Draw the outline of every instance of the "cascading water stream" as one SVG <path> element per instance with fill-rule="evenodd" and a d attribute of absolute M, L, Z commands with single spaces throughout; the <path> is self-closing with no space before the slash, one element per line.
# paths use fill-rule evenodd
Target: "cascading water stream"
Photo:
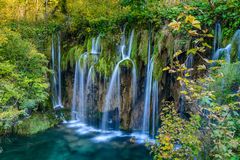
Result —
<path fill-rule="evenodd" d="M 58 93 L 59 91 L 58 97 L 58 101 L 60 106 L 62 106 L 61 97 L 62 97 L 61 94 L 61 45 L 60 36 L 58 33 Z"/>
<path fill-rule="evenodd" d="M 72 120 L 76 120 L 78 118 L 78 114 L 77 110 L 78 106 L 77 103 L 78 105 L 78 98 L 77 100 L 78 95 L 79 91 L 78 93 L 79 84 L 80 84 L 79 80 L 80 70 L 80 65 L 78 60 L 75 65 L 75 69 L 74 82 L 73 94 L 72 105 L 72 110 L 71 114 Z"/>
<path fill-rule="evenodd" d="M 94 37 L 92 40 L 92 46 L 91 53 L 94 54 L 99 54 L 101 52 L 100 45 L 100 35 L 95 39 Z"/>
<path fill-rule="evenodd" d="M 158 81 L 156 80 L 154 80 L 152 88 L 152 137 L 154 138 L 157 132 L 158 124 L 158 120 L 159 118 L 158 113 L 159 113 L 158 109 L 159 105 L 158 107 L 159 102 L 158 95 Z"/>
<path fill-rule="evenodd" d="M 119 61 L 121 62 L 118 62 L 114 70 L 111 78 L 109 87 L 107 93 L 106 97 L 105 98 L 105 102 L 103 110 L 102 124 L 102 128 L 103 130 L 107 130 L 109 127 L 108 123 L 112 123 L 112 119 L 109 116 L 109 112 L 111 108 L 117 108 L 119 113 L 120 111 L 120 95 L 118 91 L 120 90 L 120 73 L 119 64 L 123 61 Z M 111 102 L 111 100 L 115 100 L 115 104 Z"/>
<path fill-rule="evenodd" d="M 105 98 L 105 103 L 103 109 L 102 128 L 104 130 L 108 130 L 109 128 L 109 123 L 110 125 L 113 121 L 111 117 L 109 115 L 109 111 L 117 108 L 118 113 L 119 113 L 117 122 L 115 123 L 118 124 L 119 124 L 120 118 L 120 108 L 121 104 L 120 99 L 120 69 L 119 65 L 123 62 L 127 60 L 131 62 L 132 64 L 133 69 L 132 70 L 132 80 L 131 84 L 135 84 L 133 85 L 132 86 L 132 101 L 133 103 L 131 104 L 134 104 L 136 96 L 136 84 L 137 80 L 136 75 L 136 68 L 134 63 L 131 59 L 127 57 L 118 62 L 116 66 L 111 77 L 110 82 L 108 89 L 107 94 Z M 118 128 L 120 126 L 118 125 L 114 128 Z"/>
<path fill-rule="evenodd" d="M 83 54 L 82 54 L 80 58 L 76 63 L 75 69 L 74 86 L 73 90 L 72 109 L 72 118 L 75 119 L 79 120 L 79 121 L 84 123 L 86 120 L 86 111 L 85 88 L 86 85 L 85 84 L 86 78 L 85 78 L 87 70 L 87 62 L 86 64 L 87 57 L 87 53 Z"/>
<path fill-rule="evenodd" d="M 231 44 L 228 44 L 225 48 L 221 48 L 216 51 L 213 57 L 213 60 L 217 60 L 222 56 L 226 57 L 225 58 L 225 61 L 229 63 L 230 63 L 230 58 L 231 48 Z"/>
<path fill-rule="evenodd" d="M 142 133 L 147 134 L 149 133 L 150 123 L 150 113 L 151 97 L 152 81 L 153 76 L 152 78 L 152 76 L 154 67 L 154 62 L 153 58 L 152 58 L 149 63 L 148 61 L 147 72 L 147 76 L 145 93 L 144 108 L 143 118 Z"/>
<path fill-rule="evenodd" d="M 110 82 L 107 93 L 105 99 L 105 103 L 103 107 L 102 128 L 103 130 L 107 130 L 110 129 L 110 125 L 112 125 L 113 121 L 113 117 L 109 115 L 109 111 L 111 111 L 115 109 L 117 109 L 118 115 L 117 114 L 116 127 L 114 128 L 119 128 L 120 122 L 120 108 L 121 104 L 120 99 L 120 79 L 121 81 L 120 74 L 120 64 L 125 61 L 127 60 L 131 62 L 132 64 L 132 83 L 131 81 L 132 87 L 132 99 L 133 105 L 135 102 L 136 95 L 137 89 L 136 90 L 137 86 L 136 68 L 134 63 L 130 58 L 132 49 L 132 45 L 134 34 L 134 30 L 132 30 L 129 38 L 127 52 L 125 51 L 126 45 L 125 34 L 125 30 L 124 28 L 124 33 L 121 38 L 120 51 L 122 58 L 116 65 L 114 69 L 113 73 L 111 77 Z"/>
<path fill-rule="evenodd" d="M 86 100 L 85 98 L 86 94 L 85 90 L 86 84 L 85 86 L 86 77 L 85 77 L 87 74 L 87 65 L 86 61 L 88 56 L 87 54 L 84 54 L 81 63 L 82 61 L 82 65 L 80 62 L 80 75 L 79 80 L 80 78 L 79 91 L 79 106 L 78 110 L 79 114 L 79 120 L 84 123 L 86 122 L 86 108 L 87 108 L 86 104 Z"/>
<path fill-rule="evenodd" d="M 229 44 L 224 48 L 220 48 L 215 52 L 213 56 L 213 60 L 217 60 L 222 58 L 223 57 L 226 62 L 229 63 L 230 63 L 231 59 L 231 54 L 235 54 L 235 58 L 239 60 L 240 60 L 240 30 L 237 30 L 234 35 L 232 39 L 230 44 Z"/>
<path fill-rule="evenodd" d="M 150 124 L 150 113 L 151 99 L 151 95 L 152 83 L 153 75 L 152 77 L 154 66 L 154 61 L 152 57 L 151 59 L 151 30 L 149 31 L 148 44 L 148 59 L 147 70 L 147 74 L 145 88 L 144 108 L 143 113 L 142 134 L 149 134 Z"/>
<path fill-rule="evenodd" d="M 86 105 L 88 106 L 88 114 L 87 112 L 88 118 L 88 123 L 90 124 L 94 124 L 94 120 L 93 118 L 94 112 L 93 108 L 95 107 L 94 104 L 94 99 L 96 92 L 94 91 L 95 75 L 95 70 L 94 65 L 92 65 L 89 70 L 88 73 L 86 87 L 86 91 L 87 101 Z"/>
<path fill-rule="evenodd" d="M 100 46 L 100 34 L 95 41 L 95 38 L 92 39 L 92 48 L 91 53 L 94 61 L 89 68 L 88 59 L 90 55 L 89 53 L 85 53 L 81 55 L 79 59 L 76 63 L 75 69 L 74 84 L 73 92 L 72 107 L 72 119 L 74 120 L 78 120 L 82 123 L 86 123 L 89 121 L 93 121 L 88 119 L 89 105 L 92 107 L 93 105 L 93 98 L 95 93 L 93 92 L 94 78 L 95 71 L 94 68 L 94 64 L 97 62 L 98 58 L 97 53 L 98 55 L 101 51 Z M 88 104 L 88 100 L 90 101 Z"/>
<path fill-rule="evenodd" d="M 54 109 L 63 108 L 61 97 L 61 47 L 60 38 L 60 34 L 57 34 L 57 50 L 55 49 L 54 36 L 52 38 L 51 56 L 52 62 L 52 71 L 53 69 L 52 78 L 52 101 Z M 57 58 L 57 62 L 56 60 Z"/>
<path fill-rule="evenodd" d="M 215 27 L 214 36 L 213 52 L 213 58 L 214 56 L 214 55 L 219 48 L 221 48 L 222 38 L 222 32 L 220 23 L 216 23 Z"/>

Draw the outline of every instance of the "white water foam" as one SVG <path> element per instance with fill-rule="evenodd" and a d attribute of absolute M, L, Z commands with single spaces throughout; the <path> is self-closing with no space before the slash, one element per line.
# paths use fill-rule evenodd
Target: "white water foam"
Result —
<path fill-rule="evenodd" d="M 112 139 L 113 138 L 117 137 L 121 137 L 123 135 L 122 132 L 118 131 L 113 131 L 106 134 L 106 130 L 104 133 L 100 135 L 93 138 L 92 140 L 95 142 L 106 142 Z"/>

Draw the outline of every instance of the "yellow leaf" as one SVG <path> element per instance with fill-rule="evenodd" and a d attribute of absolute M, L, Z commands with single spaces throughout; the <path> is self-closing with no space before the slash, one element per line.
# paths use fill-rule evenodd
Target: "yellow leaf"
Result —
<path fill-rule="evenodd" d="M 183 77 L 178 77 L 177 79 L 178 81 L 183 79 L 181 78 Z"/>
<path fill-rule="evenodd" d="M 199 38 L 195 40 L 194 39 L 194 43 L 196 43 L 196 44 L 205 40 L 203 38 Z"/>
<path fill-rule="evenodd" d="M 186 91 L 180 91 L 181 94 L 186 95 L 189 93 Z"/>
<path fill-rule="evenodd" d="M 201 27 L 200 22 L 196 20 L 196 21 L 193 22 L 195 23 L 192 23 L 193 26 L 199 29 L 201 29 Z"/>
<path fill-rule="evenodd" d="M 197 48 L 193 48 L 189 50 L 188 49 L 187 54 L 192 54 L 190 53 L 195 54 L 196 54 L 196 53 L 198 49 Z"/>
<path fill-rule="evenodd" d="M 216 75 L 215 78 L 220 78 L 224 77 L 223 73 L 220 73 Z"/>
<path fill-rule="evenodd" d="M 193 16 L 189 15 L 187 16 L 186 17 L 185 22 L 188 23 L 188 22 L 193 23 L 194 22 L 196 18 Z"/>
<path fill-rule="evenodd" d="M 178 50 L 174 55 L 173 57 L 175 58 L 176 57 L 183 53 L 181 50 Z"/>
<path fill-rule="evenodd" d="M 166 71 L 170 69 L 170 67 L 166 66 L 168 67 L 163 68 L 163 71 Z"/>
<path fill-rule="evenodd" d="M 214 36 L 211 34 L 206 34 L 207 37 L 213 38 Z"/>
<path fill-rule="evenodd" d="M 176 71 L 171 69 L 170 71 L 169 69 L 169 73 L 175 73 Z"/>
<path fill-rule="evenodd" d="M 191 76 L 190 73 L 186 73 L 185 76 L 186 77 L 190 77 Z"/>
<path fill-rule="evenodd" d="M 180 13 L 180 14 L 177 19 L 178 20 L 185 16 L 185 14 L 184 13 Z"/>
<path fill-rule="evenodd" d="M 198 65 L 197 68 L 199 70 L 206 70 L 206 66 L 204 65 Z"/>
<path fill-rule="evenodd" d="M 189 10 L 187 11 L 192 10 L 196 9 L 197 8 L 187 5 L 183 7 L 185 8 L 183 9 Z"/>
<path fill-rule="evenodd" d="M 202 33 L 207 33 L 208 31 L 208 29 L 206 29 L 202 31 L 204 32 Z M 209 35 L 211 35 L 210 33 Z"/>
<path fill-rule="evenodd" d="M 211 63 L 209 62 L 211 61 L 205 58 L 202 59 L 207 63 Z"/>
<path fill-rule="evenodd" d="M 198 34 L 196 30 L 189 30 L 188 33 L 192 36 L 197 36 Z"/>
<path fill-rule="evenodd" d="M 174 21 L 169 24 L 168 26 L 172 28 L 174 30 L 178 31 L 180 29 L 181 23 L 182 22 L 178 22 L 174 20 Z"/>
<path fill-rule="evenodd" d="M 202 45 L 211 49 L 212 47 L 206 43 L 203 43 Z"/>
<path fill-rule="evenodd" d="M 198 51 L 204 53 L 205 51 L 205 47 L 198 47 Z"/>
<path fill-rule="evenodd" d="M 195 28 L 201 29 L 201 26 L 199 21 L 197 20 L 196 19 L 194 16 L 190 15 L 186 17 L 185 21 L 186 23 L 190 22 Z"/>

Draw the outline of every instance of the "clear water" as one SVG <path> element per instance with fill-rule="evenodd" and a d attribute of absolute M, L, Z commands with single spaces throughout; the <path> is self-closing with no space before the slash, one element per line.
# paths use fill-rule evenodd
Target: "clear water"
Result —
<path fill-rule="evenodd" d="M 1 143 L 0 145 L 3 151 L 0 155 L 0 160 L 141 160 L 150 160 L 151 158 L 149 152 L 143 144 L 134 144 L 130 143 L 130 137 L 126 136 L 116 136 L 106 141 L 97 141 L 97 138 L 101 137 L 102 133 L 98 132 L 85 132 L 85 135 L 82 131 L 77 132 L 76 126 L 68 127 L 62 125 L 57 128 L 51 129 L 45 132 L 35 135 L 27 137 L 18 137 L 14 136 L 2 139 Z"/>

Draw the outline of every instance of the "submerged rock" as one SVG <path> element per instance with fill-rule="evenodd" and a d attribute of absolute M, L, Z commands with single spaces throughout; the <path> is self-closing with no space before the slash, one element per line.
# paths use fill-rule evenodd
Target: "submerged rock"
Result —
<path fill-rule="evenodd" d="M 27 119 L 26 119 L 17 125 L 14 129 L 14 133 L 21 135 L 28 135 L 35 134 L 39 132 L 44 131 L 48 129 L 57 125 L 60 121 L 60 120 L 55 117 L 54 114 L 44 114 L 36 113 L 32 115 L 31 116 L 31 117 Z"/>

